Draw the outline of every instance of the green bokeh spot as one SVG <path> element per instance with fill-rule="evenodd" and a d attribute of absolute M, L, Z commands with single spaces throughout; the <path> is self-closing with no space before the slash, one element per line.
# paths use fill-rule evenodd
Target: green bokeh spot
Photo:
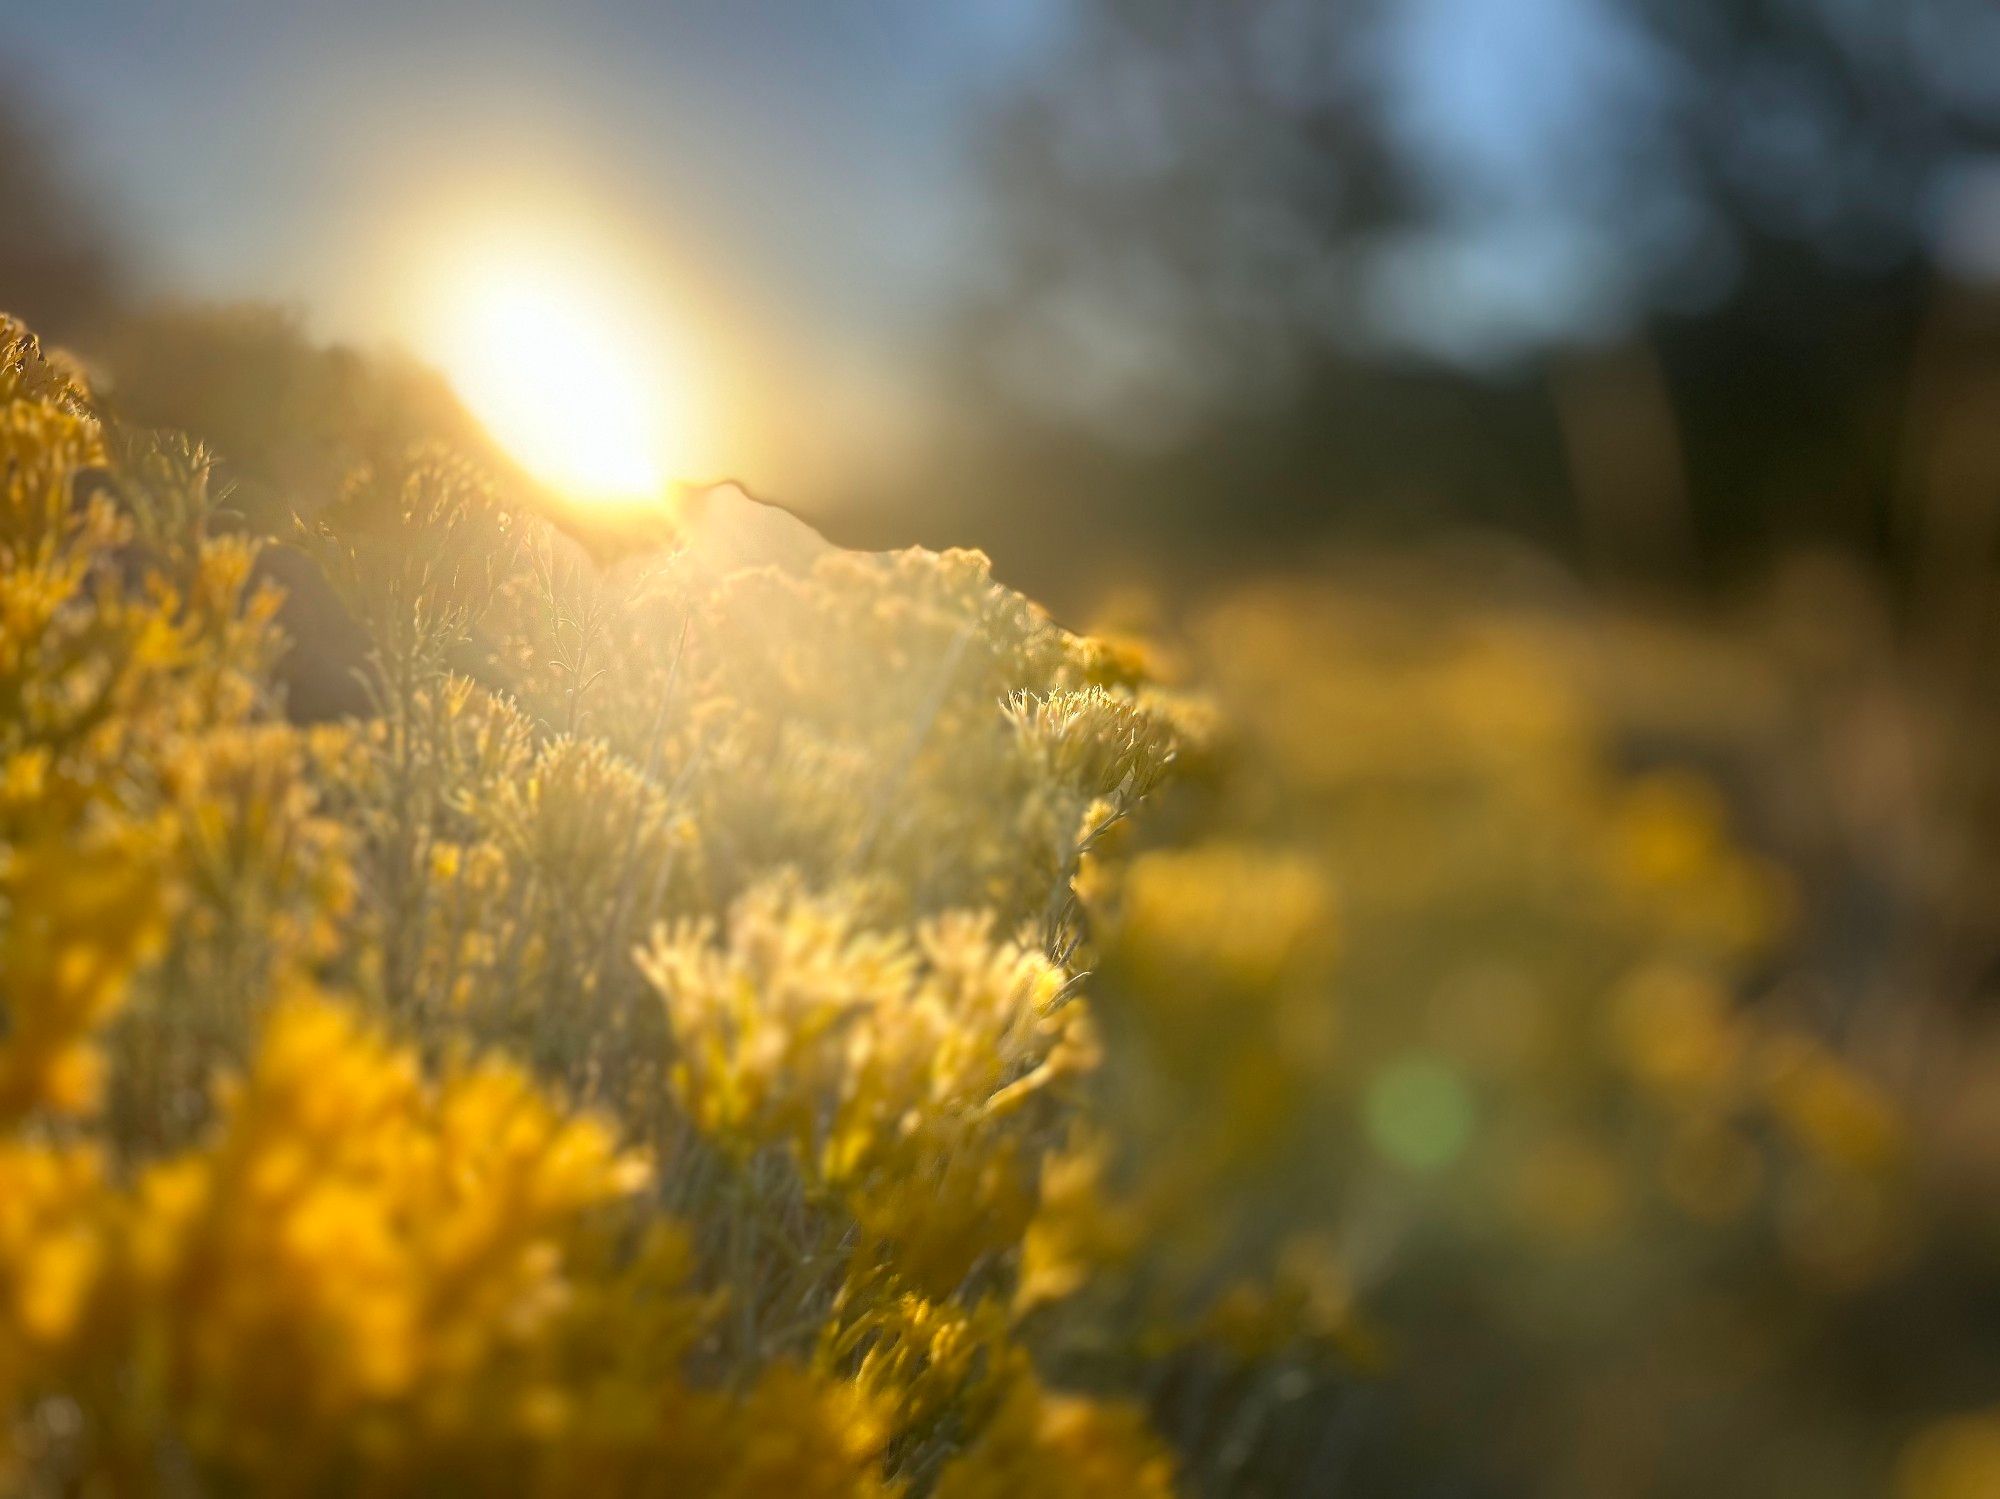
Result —
<path fill-rule="evenodd" d="M 1474 1111 L 1471 1095 L 1455 1068 L 1429 1054 L 1413 1054 L 1388 1066 L 1370 1083 L 1363 1101 L 1363 1122 L 1370 1141 L 1381 1154 L 1406 1168 L 1429 1172 L 1447 1167 L 1463 1153 L 1473 1131 Z"/>

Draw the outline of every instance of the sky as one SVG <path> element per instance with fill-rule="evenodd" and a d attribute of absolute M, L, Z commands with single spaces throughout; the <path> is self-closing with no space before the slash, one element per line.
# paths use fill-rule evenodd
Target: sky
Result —
<path fill-rule="evenodd" d="M 73 0 L 18 9 L 5 31 L 46 110 L 68 134 L 74 166 L 138 233 L 154 274 L 176 290 L 296 299 L 347 332 L 382 322 L 383 233 L 471 168 L 484 181 L 568 190 L 771 289 L 787 315 L 875 325 L 909 316 L 949 283 L 978 217 L 962 149 L 981 108 L 1047 45 L 1061 23 L 1061 0 L 572 0 L 493 0 L 471 7 L 453 0 Z M 1636 65 L 1602 36 L 1591 0 L 1410 0 L 1404 57 L 1407 128 L 1521 198 L 1594 85 Z"/>
<path fill-rule="evenodd" d="M 426 246 L 512 204 L 589 226 L 685 302 L 746 309 L 762 327 L 826 349 L 832 370 L 877 379 L 883 352 L 906 347 L 978 263 L 981 185 L 966 151 L 989 107 L 1061 40 L 1066 0 L 0 0 L 0 60 L 65 138 L 69 166 L 144 253 L 143 268 L 166 290 L 297 303 L 329 337 L 388 338 L 407 333 Z M 1418 344 L 1456 358 L 1616 320 L 1633 258 L 1626 236 L 1593 233 L 1571 190 L 1593 172 L 1610 121 L 1639 119 L 1664 86 L 1657 58 L 1611 21 L 1606 0 L 1394 0 L 1395 40 L 1382 54 L 1397 129 L 1459 182 L 1478 220 L 1463 237 L 1405 258 L 1379 286 L 1384 312 Z"/>
<path fill-rule="evenodd" d="M 910 352 L 965 266 L 978 203 L 961 148 L 980 107 L 1047 41 L 1055 10 L 1048 0 L 878 0 L 842 5 L 820 0 L 587 0 L 464 4 L 441 0 L 69 0 L 15 9 L 3 29 L 8 61 L 30 80 L 36 111 L 60 133 L 65 167 L 141 251 L 140 270 L 157 291 L 293 304 L 322 337 L 425 348 L 420 324 L 438 293 L 438 267 L 508 237 L 533 241 L 657 315 L 646 328 L 708 387 L 709 439 L 682 459 L 689 469 L 741 469 L 758 441 L 735 430 L 753 406 L 765 428 L 784 422 L 792 470 L 854 462 L 853 449 L 895 449 L 928 420 Z"/>
<path fill-rule="evenodd" d="M 918 351 L 979 255 L 981 185 L 966 152 L 984 111 L 1061 36 L 1063 0 L 342 0 L 76 0 L 32 6 L 1 0 L 10 10 L 0 45 L 63 140 L 67 166 L 142 252 L 141 270 L 160 291 L 292 303 L 322 337 L 416 345 L 447 268 L 506 238 L 550 238 L 587 275 L 648 292 L 646 335 L 682 351 L 717 412 L 786 407 L 811 419 L 780 422 L 795 473 L 916 440 L 934 417 Z M 1462 356 L 1596 314 L 1591 246 L 1540 213 L 1536 176 L 1577 130 L 1595 87 L 1622 87 L 1635 61 L 1593 25 L 1594 0 L 1405 0 L 1400 53 L 1402 128 L 1429 151 L 1481 177 L 1490 214 L 1475 236 L 1409 259 L 1380 286 L 1382 304 L 1422 345 Z M 749 439 L 717 432 L 690 464 L 738 467 Z"/>
<path fill-rule="evenodd" d="M 380 250 L 384 220 L 412 214 L 468 173 L 484 185 L 562 190 L 616 217 L 643 222 L 781 292 L 789 310 L 872 318 L 896 314 L 950 265 L 964 206 L 957 133 L 977 101 L 1029 53 L 1049 22 L 1040 0 L 978 0 L 950 5 L 894 0 L 845 5 L 787 0 L 464 4 L 430 0 L 182 0 L 73 0 L 21 9 L 6 31 L 47 112 L 64 128 L 74 165 L 142 239 L 155 276 L 177 290 L 299 299 L 341 324 L 372 320 L 384 267 L 356 261 Z"/>

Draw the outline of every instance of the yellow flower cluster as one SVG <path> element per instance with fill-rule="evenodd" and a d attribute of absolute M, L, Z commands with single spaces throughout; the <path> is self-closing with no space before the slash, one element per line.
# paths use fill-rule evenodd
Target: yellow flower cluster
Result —
<path fill-rule="evenodd" d="M 779 1144 L 813 1192 L 839 1194 L 863 1231 L 889 1248 L 898 1271 L 916 1285 L 948 1293 L 985 1257 L 1013 1249 L 1033 1208 L 1038 1132 L 1028 1119 L 1038 1091 L 1092 1062 L 1094 1049 L 1080 1006 L 1059 1007 L 1065 977 L 1041 955 L 990 937 L 990 919 L 957 914 L 923 922 L 912 932 L 870 933 L 837 901 L 798 899 L 777 888 L 758 888 L 734 904 L 722 943 L 709 923 L 685 924 L 656 938 L 642 965 L 666 1002 L 676 1049 L 671 1084 L 691 1119 L 722 1148 L 740 1153 Z"/>
<path fill-rule="evenodd" d="M 1088 1491 L 1166 1492 L 1173 1465 L 1136 1406 L 1058 1390 L 1004 1310 L 1042 1173 L 1097 1059 L 1086 1005 L 1061 958 L 1081 937 L 1068 881 L 1101 832 L 1156 788 L 1177 750 L 1172 705 L 1146 700 L 1107 654 L 1059 630 L 966 554 L 824 559 L 811 573 L 700 574 L 672 555 L 598 568 L 448 453 L 387 454 L 358 473 L 306 529 L 309 548 L 370 643 L 360 667 L 374 714 L 310 730 L 283 720 L 271 663 L 325 642 L 283 639 L 256 538 L 226 532 L 208 455 L 192 444 L 101 423 L 85 389 L 8 324 L 0 368 L 0 1492 L 869 1494 L 904 1489 L 1000 1493 L 1057 1466 Z"/>
<path fill-rule="evenodd" d="M 0 1222 L 0 1287 L 11 1312 L 0 1340 L 0 1393 L 37 1418 L 18 1428 L 10 1471 L 61 1474 L 88 1491 L 145 1492 L 171 1485 L 169 1460 L 209 1482 L 261 1491 L 435 1492 L 440 1485 L 526 1493 L 641 1492 L 669 1472 L 722 1494 L 869 1493 L 876 1430 L 863 1402 L 796 1369 L 772 1371 L 741 1404 L 689 1388 L 680 1364 L 703 1319 L 677 1239 L 661 1229 L 634 1255 L 613 1255 L 624 1206 L 649 1175 L 597 1122 L 564 1117 L 511 1065 L 457 1064 L 431 1083 L 416 1060 L 323 999 L 300 995 L 272 1013 L 249 1075 L 224 1089 L 218 1130 L 202 1147 L 154 1164 L 120 1190 L 89 1148 L 9 1143 L 1 1160 L 11 1189 Z"/>
<path fill-rule="evenodd" d="M 1189 617 L 1177 642 L 1072 636 L 966 552 L 860 555 L 806 548 L 732 571 L 698 548 L 593 558 L 500 481 L 436 446 L 385 452 L 301 496 L 303 557 L 243 530 L 202 447 L 101 419 L 83 385 L 10 323 L 0 327 L 0 1493 L 935 1495 L 1417 1492 L 1443 1468 L 1479 1492 L 1711 1493 L 1712 1452 L 1743 1453 L 1738 1491 L 1764 1493 L 1798 1453 L 1807 1492 L 1981 1493 L 1994 1446 L 1974 1372 L 1944 1367 L 1892 1413 L 1862 1409 L 1868 1327 L 1901 1310 L 1973 1314 L 1910 1289 L 1968 1282 L 1970 1210 L 1919 1171 L 1940 1127 L 1785 959 L 1807 899 L 1743 839 L 1721 786 L 1660 745 L 1685 713 L 1638 700 L 1645 680 L 1702 681 L 1706 657 L 1656 669 L 1659 634 L 1401 577 L 1247 584 Z M 309 728 L 287 720 L 273 667 L 291 660 L 362 677 L 367 711 Z M 337 654 L 268 586 L 274 555 L 366 644 Z"/>
<path fill-rule="evenodd" d="M 1893 1295 L 1937 1231 L 1913 1162 L 1912 1104 L 1771 982 L 1798 901 L 1773 862 L 1744 850 L 1719 790 L 1687 770 L 1632 765 L 1596 684 L 1614 678 L 1628 700 L 1657 668 L 1624 636 L 1595 637 L 1549 609 L 1468 600 L 1459 581 L 1352 578 L 1342 586 L 1279 581 L 1243 589 L 1194 622 L 1187 650 L 1219 693 L 1231 734 L 1176 828 L 1189 842 L 1083 868 L 1107 1121 L 1045 1167 L 1016 1293 L 1018 1307 L 1080 1356 L 1165 1391 L 1154 1417 L 1178 1434 L 1176 1388 L 1207 1390 L 1180 1456 L 1193 1480 L 1222 1489 L 1311 1485 L 1313 1426 L 1335 1423 L 1357 1369 L 1386 1368 L 1421 1397 L 1437 1390 L 1453 1466 L 1495 1481 L 1581 1492 L 1673 1492 L 1654 1433 L 1676 1401 L 1728 1397 L 1756 1369 L 1775 1370 L 1798 1329 L 1838 1325 L 1852 1299 Z M 1844 1423 L 1868 1446 L 1853 1493 L 1884 1481 L 1898 1427 L 1831 1395 L 1765 1421 L 1772 1450 L 1803 1451 Z M 1576 1441 L 1577 1411 L 1616 1364 L 1627 1401 Z M 1501 1455 L 1523 1441 L 1545 1454 L 1524 1475 Z M 1304 1466 L 1262 1466 L 1295 1443 Z"/>

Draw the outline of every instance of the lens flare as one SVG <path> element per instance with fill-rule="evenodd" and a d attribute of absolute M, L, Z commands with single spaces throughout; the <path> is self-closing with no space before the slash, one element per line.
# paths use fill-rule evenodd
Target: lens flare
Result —
<path fill-rule="evenodd" d="M 440 366 L 474 415 L 528 472 L 575 500 L 618 504 L 656 500 L 688 457 L 693 419 L 689 384 L 640 309 L 647 301 L 603 266 L 578 257 L 514 249 L 467 258 L 440 276 L 423 351 Z"/>

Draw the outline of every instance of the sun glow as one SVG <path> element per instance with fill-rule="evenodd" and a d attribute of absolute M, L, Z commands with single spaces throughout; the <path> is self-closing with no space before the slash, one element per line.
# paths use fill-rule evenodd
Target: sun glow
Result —
<path fill-rule="evenodd" d="M 599 503 L 632 503 L 655 499 L 692 460 L 693 401 L 689 380 L 675 368 L 643 295 L 608 268 L 585 257 L 511 250 L 462 258 L 440 271 L 426 319 L 425 353 L 438 363 L 470 410 L 531 474 L 575 499 Z"/>

